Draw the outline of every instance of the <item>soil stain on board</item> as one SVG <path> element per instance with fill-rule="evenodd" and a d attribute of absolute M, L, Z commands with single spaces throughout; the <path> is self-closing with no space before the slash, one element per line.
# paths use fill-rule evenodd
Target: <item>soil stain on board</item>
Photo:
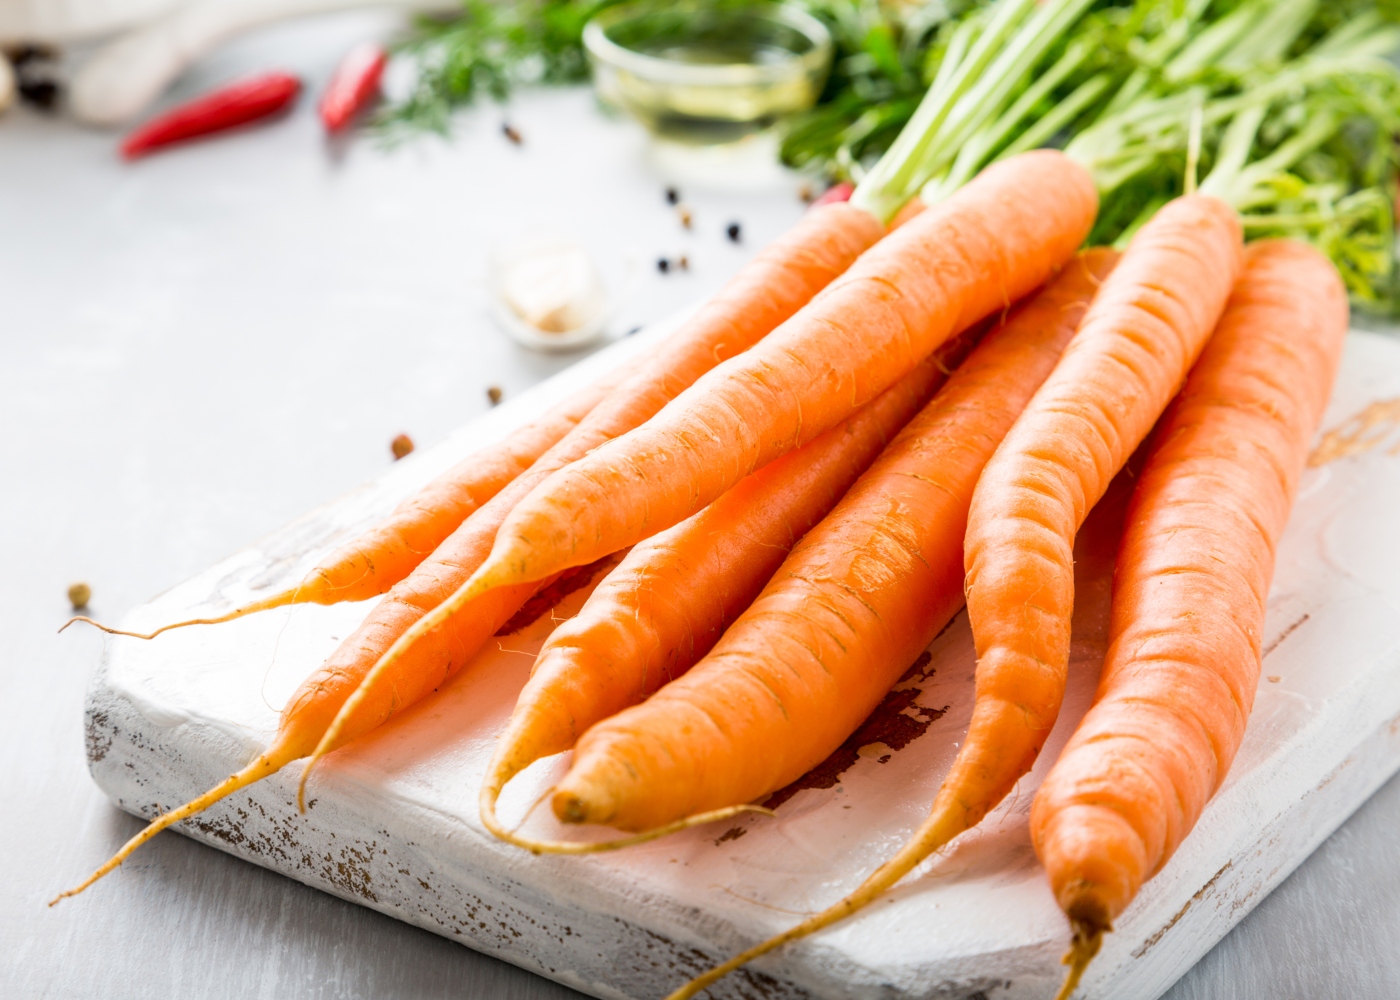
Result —
<path fill-rule="evenodd" d="M 931 654 L 926 651 L 919 657 L 860 727 L 826 759 L 796 781 L 772 794 L 762 805 L 774 810 L 804 789 L 828 789 L 836 786 L 844 774 L 860 759 L 862 750 L 878 745 L 887 749 L 875 761 L 882 764 L 888 762 L 893 754 L 923 735 L 931 724 L 945 714 L 948 708 L 932 709 L 915 704 L 926 682 L 932 677 Z"/>

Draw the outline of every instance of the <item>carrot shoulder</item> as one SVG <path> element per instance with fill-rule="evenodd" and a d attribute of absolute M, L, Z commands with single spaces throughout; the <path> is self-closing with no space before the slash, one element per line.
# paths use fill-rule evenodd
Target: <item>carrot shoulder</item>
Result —
<path fill-rule="evenodd" d="M 1287 240 L 1253 244 L 1219 326 L 1157 430 L 1129 510 L 1115 574 L 1110 645 L 1096 700 L 1036 794 L 1031 815 L 1031 834 L 1058 901 L 1075 927 L 1077 973 L 1145 880 L 1161 870 L 1223 780 L 1241 742 L 1258 681 L 1262 627 L 1275 550 L 1337 369 L 1348 320 L 1345 290 L 1333 266 L 1313 249 Z"/>
<path fill-rule="evenodd" d="M 1085 516 L 1155 423 L 1197 358 L 1222 311 L 1242 261 L 1240 225 L 1233 210 L 1213 197 L 1187 196 L 1170 203 L 1140 230 L 1089 312 L 1065 356 L 989 462 L 973 498 L 966 537 L 967 601 L 978 660 L 974 709 L 968 736 L 937 799 L 931 819 L 945 841 L 977 823 L 1032 765 L 1057 716 L 1064 691 L 1073 603 L 1073 540 Z"/>
<path fill-rule="evenodd" d="M 630 830 L 652 828 L 724 805 L 753 801 L 801 776 L 850 734 L 962 604 L 962 537 L 967 507 L 980 470 L 1041 380 L 1050 372 L 1114 255 L 1098 250 L 1071 264 L 1061 276 L 992 331 L 836 507 L 797 545 L 767 587 L 703 661 L 645 702 L 595 726 L 585 734 L 552 802 L 557 815 L 566 821 L 604 823 Z"/>
<path fill-rule="evenodd" d="M 602 582 L 577 615 L 557 627 L 543 647 L 496 752 L 481 794 L 483 821 L 496 835 L 530 849 L 558 846 L 530 843 L 504 830 L 495 819 L 495 802 L 506 782 L 534 760 L 569 749 L 588 727 L 642 700 L 702 658 L 771 577 L 793 545 L 834 506 L 887 443 L 943 382 L 948 365 L 966 352 L 968 338 L 961 338 L 940 352 L 843 423 L 745 479 L 698 514 L 634 547 L 624 561 Z"/>

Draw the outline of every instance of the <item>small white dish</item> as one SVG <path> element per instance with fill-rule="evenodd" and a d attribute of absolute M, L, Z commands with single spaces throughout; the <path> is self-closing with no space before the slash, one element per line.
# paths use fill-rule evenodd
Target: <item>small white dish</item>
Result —
<path fill-rule="evenodd" d="M 488 283 L 493 314 L 501 327 L 518 342 L 529 348 L 544 351 L 562 351 L 578 348 L 601 340 L 635 278 L 635 264 L 627 262 L 622 279 L 611 286 L 588 249 L 581 243 L 565 235 L 543 232 L 497 248 L 490 259 Z"/>

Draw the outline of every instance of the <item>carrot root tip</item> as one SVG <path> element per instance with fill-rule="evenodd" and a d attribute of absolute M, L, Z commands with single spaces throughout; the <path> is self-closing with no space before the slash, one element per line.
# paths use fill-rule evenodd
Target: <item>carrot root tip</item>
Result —
<path fill-rule="evenodd" d="M 301 587 L 294 590 L 277 593 L 270 597 L 243 605 L 221 616 L 210 618 L 195 618 L 167 624 L 147 633 L 142 633 L 114 628 L 103 624 L 87 616 L 73 616 L 57 631 L 61 633 L 76 622 L 85 622 L 108 634 L 150 640 L 167 631 L 194 625 L 208 625 L 225 623 L 253 613 L 297 603 Z"/>
<path fill-rule="evenodd" d="M 1099 952 L 1105 931 L 1112 929 L 1084 923 L 1076 920 L 1072 921 L 1073 933 L 1070 949 L 1062 958 L 1062 964 L 1069 966 L 1064 982 L 1056 996 L 1056 1000 L 1069 1000 L 1077 988 L 1082 977 L 1091 961 Z"/>
<path fill-rule="evenodd" d="M 597 842 L 541 841 L 528 839 L 501 827 L 494 815 L 494 805 L 487 826 L 498 838 L 538 856 L 542 854 L 580 855 L 607 852 L 644 843 L 690 828 L 729 819 L 742 814 L 755 813 L 771 817 L 777 816 L 773 810 L 761 806 L 745 804 L 698 814 L 620 839 Z"/>

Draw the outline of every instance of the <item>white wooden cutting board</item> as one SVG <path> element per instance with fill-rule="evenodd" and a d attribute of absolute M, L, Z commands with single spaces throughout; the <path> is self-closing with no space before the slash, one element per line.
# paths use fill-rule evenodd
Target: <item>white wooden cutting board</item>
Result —
<path fill-rule="evenodd" d="M 652 1000 L 722 958 L 848 892 L 917 826 L 966 732 L 974 659 L 965 616 L 960 614 L 852 744 L 769 817 L 747 817 L 623 852 L 587 858 L 537 858 L 496 842 L 478 823 L 477 788 L 494 743 L 551 621 L 499 640 L 440 693 L 361 742 L 328 757 L 311 783 L 309 814 L 295 811 L 295 766 L 179 827 L 180 832 L 354 902 L 366 905 L 600 997 Z M 1378 447 L 1308 471 L 1280 553 L 1266 633 L 1263 680 L 1245 742 L 1226 785 L 1173 860 L 1124 915 L 1086 979 L 1084 997 L 1156 998 L 1270 891 L 1400 765 L 1400 457 L 1391 452 L 1399 433 Z M 1070 690 L 1062 717 L 1035 771 L 981 826 L 856 919 L 777 953 L 725 981 L 710 995 L 747 998 L 826 997 L 1048 998 L 1058 981 L 1068 932 L 1031 849 L 1026 818 L 1034 788 L 1090 701 L 1101 659 L 1105 586 L 1087 578 L 1081 584 Z M 286 696 L 360 622 L 370 604 L 280 609 L 224 625 L 175 631 L 152 641 L 109 639 L 86 705 L 88 752 L 93 777 L 119 807 L 148 818 L 193 796 L 244 764 L 265 746 Z M 130 614 L 124 625 L 140 629 L 229 608 L 254 592 L 288 583 L 439 470 L 509 430 L 664 332 L 658 328 L 616 345 L 463 429 L 440 447 L 401 462 L 364 488 L 325 506 Z M 1373 402 L 1400 396 L 1400 343 L 1377 335 L 1353 333 L 1325 427 L 1338 426 Z M 563 757 L 539 763 L 509 788 L 502 815 L 513 820 L 562 772 Z M 595 835 L 560 827 L 540 808 L 524 827 L 542 837 Z M 101 883 L 80 905 L 100 905 Z"/>

